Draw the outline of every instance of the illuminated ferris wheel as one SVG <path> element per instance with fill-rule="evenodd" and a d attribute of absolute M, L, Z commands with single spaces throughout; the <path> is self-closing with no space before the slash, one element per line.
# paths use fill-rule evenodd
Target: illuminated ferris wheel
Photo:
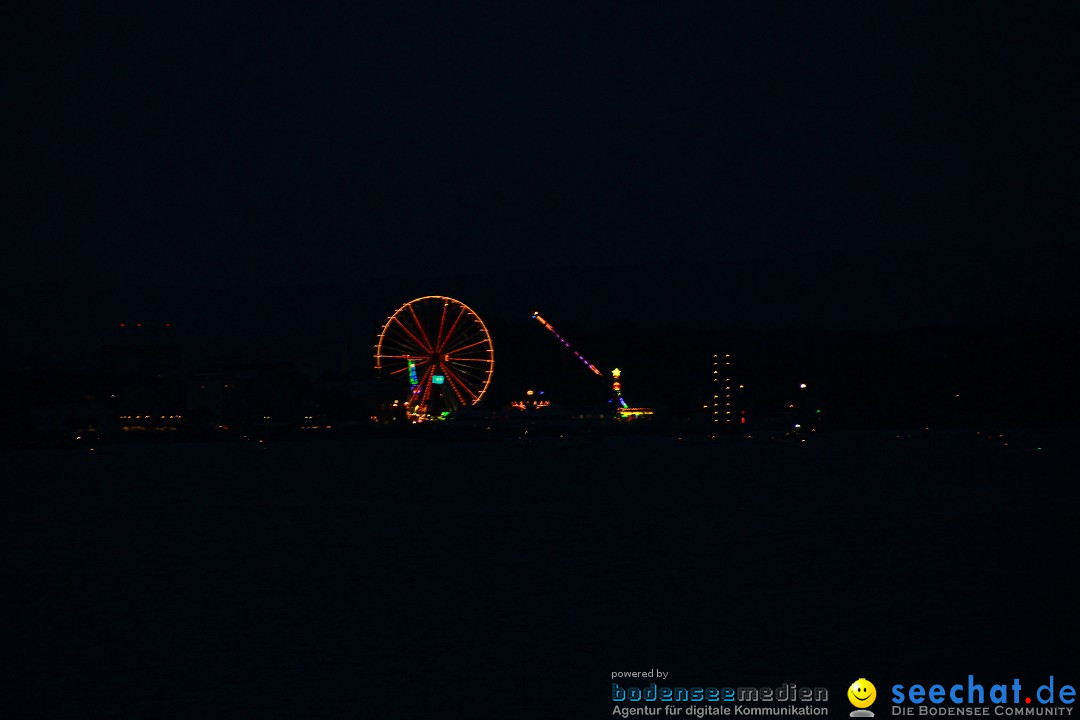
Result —
<path fill-rule="evenodd" d="M 390 315 L 380 332 L 375 352 L 375 365 L 381 376 L 399 381 L 407 394 L 404 404 L 407 416 L 416 421 L 446 418 L 459 408 L 475 404 L 482 398 L 490 382 L 493 370 L 493 349 L 489 332 L 479 316 L 469 307 L 457 300 L 443 296 L 424 296 L 405 303 Z"/>

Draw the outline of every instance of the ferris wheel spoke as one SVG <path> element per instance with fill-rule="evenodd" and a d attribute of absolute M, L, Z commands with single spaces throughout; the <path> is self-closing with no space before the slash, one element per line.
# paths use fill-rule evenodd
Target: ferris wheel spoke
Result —
<path fill-rule="evenodd" d="M 460 376 L 467 378 L 471 378 L 479 380 L 486 375 L 486 370 L 483 368 L 479 368 L 474 365 L 459 365 L 453 361 L 450 361 L 447 365 L 457 371 Z"/>
<path fill-rule="evenodd" d="M 468 336 L 463 336 L 458 340 L 458 344 L 444 351 L 443 355 L 448 355 L 452 356 L 461 353 L 467 356 L 475 356 L 479 353 L 485 353 L 490 344 L 490 339 L 482 335 L 472 334 Z"/>
<path fill-rule="evenodd" d="M 453 368 L 458 379 L 463 379 L 469 382 L 472 387 L 482 387 L 484 383 L 484 377 L 476 375 L 467 371 L 463 371 L 461 368 Z"/>
<path fill-rule="evenodd" d="M 452 377 L 455 382 L 467 392 L 474 403 L 479 399 L 478 388 L 482 387 L 483 383 L 475 378 L 463 377 L 456 373 L 447 377 Z"/>
<path fill-rule="evenodd" d="M 385 333 L 385 341 L 394 343 L 422 348 L 422 344 L 410 328 L 406 327 L 400 315 L 395 315 L 387 326 Z"/>
<path fill-rule="evenodd" d="M 454 373 L 452 369 L 444 365 L 443 368 L 447 372 L 448 376 L 459 383 L 472 398 L 474 403 L 479 399 L 477 395 Z"/>
<path fill-rule="evenodd" d="M 491 379 L 491 367 L 461 366 L 459 365 L 454 368 L 462 377 L 466 378 L 472 383 L 471 388 L 475 389 L 476 399 L 480 399 L 484 394 Z"/>
<path fill-rule="evenodd" d="M 430 347 L 426 345 L 410 331 L 400 319 L 395 314 L 392 319 L 398 323 L 398 324 L 405 332 L 416 344 L 417 347 L 423 348 L 429 352 L 431 352 Z"/>
<path fill-rule="evenodd" d="M 453 335 L 456 328 L 465 312 L 465 308 L 463 305 L 459 310 L 459 311 L 446 335 L 442 340 L 437 352 L 442 353 L 442 348 L 449 340 Z"/>
<path fill-rule="evenodd" d="M 416 313 L 412 303 L 410 303 L 408 307 L 411 315 L 425 342 L 425 346 L 429 352 L 434 352 L 434 348 L 429 339 L 423 325 L 420 321 Z"/>
<path fill-rule="evenodd" d="M 458 399 L 462 405 L 468 405 L 468 404 L 462 395 L 457 385 L 454 380 L 454 377 L 448 368 L 444 367 L 444 371 L 447 373 L 446 378 Z"/>
<path fill-rule="evenodd" d="M 437 353 L 442 343 L 442 335 L 447 313 L 447 309 L 449 305 L 448 301 L 444 301 L 438 329 L 436 335 L 436 339 L 434 346 Z"/>
<path fill-rule="evenodd" d="M 414 363 L 414 368 L 418 369 L 424 365 L 429 364 L 429 358 L 417 358 L 417 362 Z M 391 371 L 390 374 L 394 375 L 406 372 L 409 368 L 407 364 L 403 366 L 398 368 Z"/>
<path fill-rule="evenodd" d="M 477 377 L 478 374 L 484 374 L 486 369 L 471 365 L 459 364 L 461 360 L 457 359 L 447 360 L 445 364 L 455 369 L 459 372 L 469 377 Z"/>
<path fill-rule="evenodd" d="M 407 360 L 411 358 L 418 359 L 428 359 L 430 356 L 419 347 L 410 341 L 406 340 L 392 342 L 388 342 L 387 352 L 381 357 L 402 360 Z"/>
<path fill-rule="evenodd" d="M 488 343 L 486 339 L 481 339 L 481 340 L 448 350 L 444 353 L 447 357 L 455 353 L 461 352 L 467 349 Z"/>
<path fill-rule="evenodd" d="M 416 387 L 417 389 L 422 388 L 422 396 L 420 400 L 421 405 L 427 406 L 430 395 L 432 385 L 432 381 L 431 377 L 435 366 L 432 363 L 425 371 Z"/>
<path fill-rule="evenodd" d="M 448 375 L 447 378 L 447 382 L 453 391 L 453 392 L 460 404 L 460 406 L 467 406 L 470 404 L 462 394 L 457 383 Z"/>

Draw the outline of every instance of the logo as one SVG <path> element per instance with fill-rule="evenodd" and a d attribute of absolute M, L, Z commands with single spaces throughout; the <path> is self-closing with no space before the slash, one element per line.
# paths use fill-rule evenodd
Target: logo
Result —
<path fill-rule="evenodd" d="M 848 689 L 847 695 L 850 702 L 856 709 L 850 713 L 850 717 L 874 717 L 874 713 L 866 709 L 872 705 L 876 698 L 876 688 L 872 683 L 864 678 L 858 678 Z"/>

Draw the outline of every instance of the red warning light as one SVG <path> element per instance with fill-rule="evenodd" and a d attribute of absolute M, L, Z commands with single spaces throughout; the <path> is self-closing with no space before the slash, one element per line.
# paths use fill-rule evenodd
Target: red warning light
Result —
<path fill-rule="evenodd" d="M 140 327 L 143 325 L 140 323 L 136 323 L 136 327 Z"/>
<path fill-rule="evenodd" d="M 123 328 L 127 326 L 126 325 L 125 323 L 119 323 L 119 327 Z"/>

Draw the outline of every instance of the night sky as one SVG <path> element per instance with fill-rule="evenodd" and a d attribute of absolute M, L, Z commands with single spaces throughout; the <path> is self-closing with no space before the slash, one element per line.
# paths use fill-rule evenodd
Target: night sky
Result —
<path fill-rule="evenodd" d="M 0 10 L 4 192 L 0 296 L 0 471 L 4 527 L 16 537 L 6 587 L 17 603 L 4 641 L 15 661 L 11 717 L 120 717 L 595 717 L 609 716 L 607 671 L 665 668 L 675 684 L 828 685 L 835 713 L 858 674 L 878 682 L 880 720 L 891 682 L 1006 681 L 1076 683 L 1076 611 L 1063 586 L 1075 567 L 1080 331 L 1080 2 L 921 2 L 483 3 L 108 1 Z M 465 301 L 490 326 L 496 370 L 477 412 L 413 428 L 397 399 L 411 397 L 404 375 L 376 377 L 372 350 L 388 314 L 410 298 L 440 293 Z M 602 420 L 616 366 L 624 399 L 656 413 L 630 425 Z M 720 353 L 732 353 L 732 410 L 739 432 L 718 433 Z M 535 387 L 556 407 L 505 421 L 494 414 Z M 529 316 L 539 310 L 604 376 L 594 376 Z"/>
<path fill-rule="evenodd" d="M 50 10 L 36 7 L 8 20 L 7 164 L 16 186 L 8 208 L 0 285 L 90 283 L 100 287 L 173 286 L 214 288 L 355 282 L 433 274 L 458 278 L 565 267 L 612 269 L 638 267 L 637 286 L 652 284 L 640 269 L 736 262 L 789 262 L 806 254 L 907 259 L 887 280 L 892 287 L 921 287 L 911 258 L 951 245 L 1004 255 L 1002 271 L 1034 245 L 1047 258 L 1077 238 L 1080 185 L 1076 170 L 1078 113 L 1076 15 L 1073 3 L 982 3 L 967 9 L 932 3 L 830 5 L 754 3 L 704 9 L 640 8 L 611 3 L 560 9 L 514 5 L 310 5 L 145 3 Z M 648 302 L 660 318 L 678 304 L 660 292 Z"/>

